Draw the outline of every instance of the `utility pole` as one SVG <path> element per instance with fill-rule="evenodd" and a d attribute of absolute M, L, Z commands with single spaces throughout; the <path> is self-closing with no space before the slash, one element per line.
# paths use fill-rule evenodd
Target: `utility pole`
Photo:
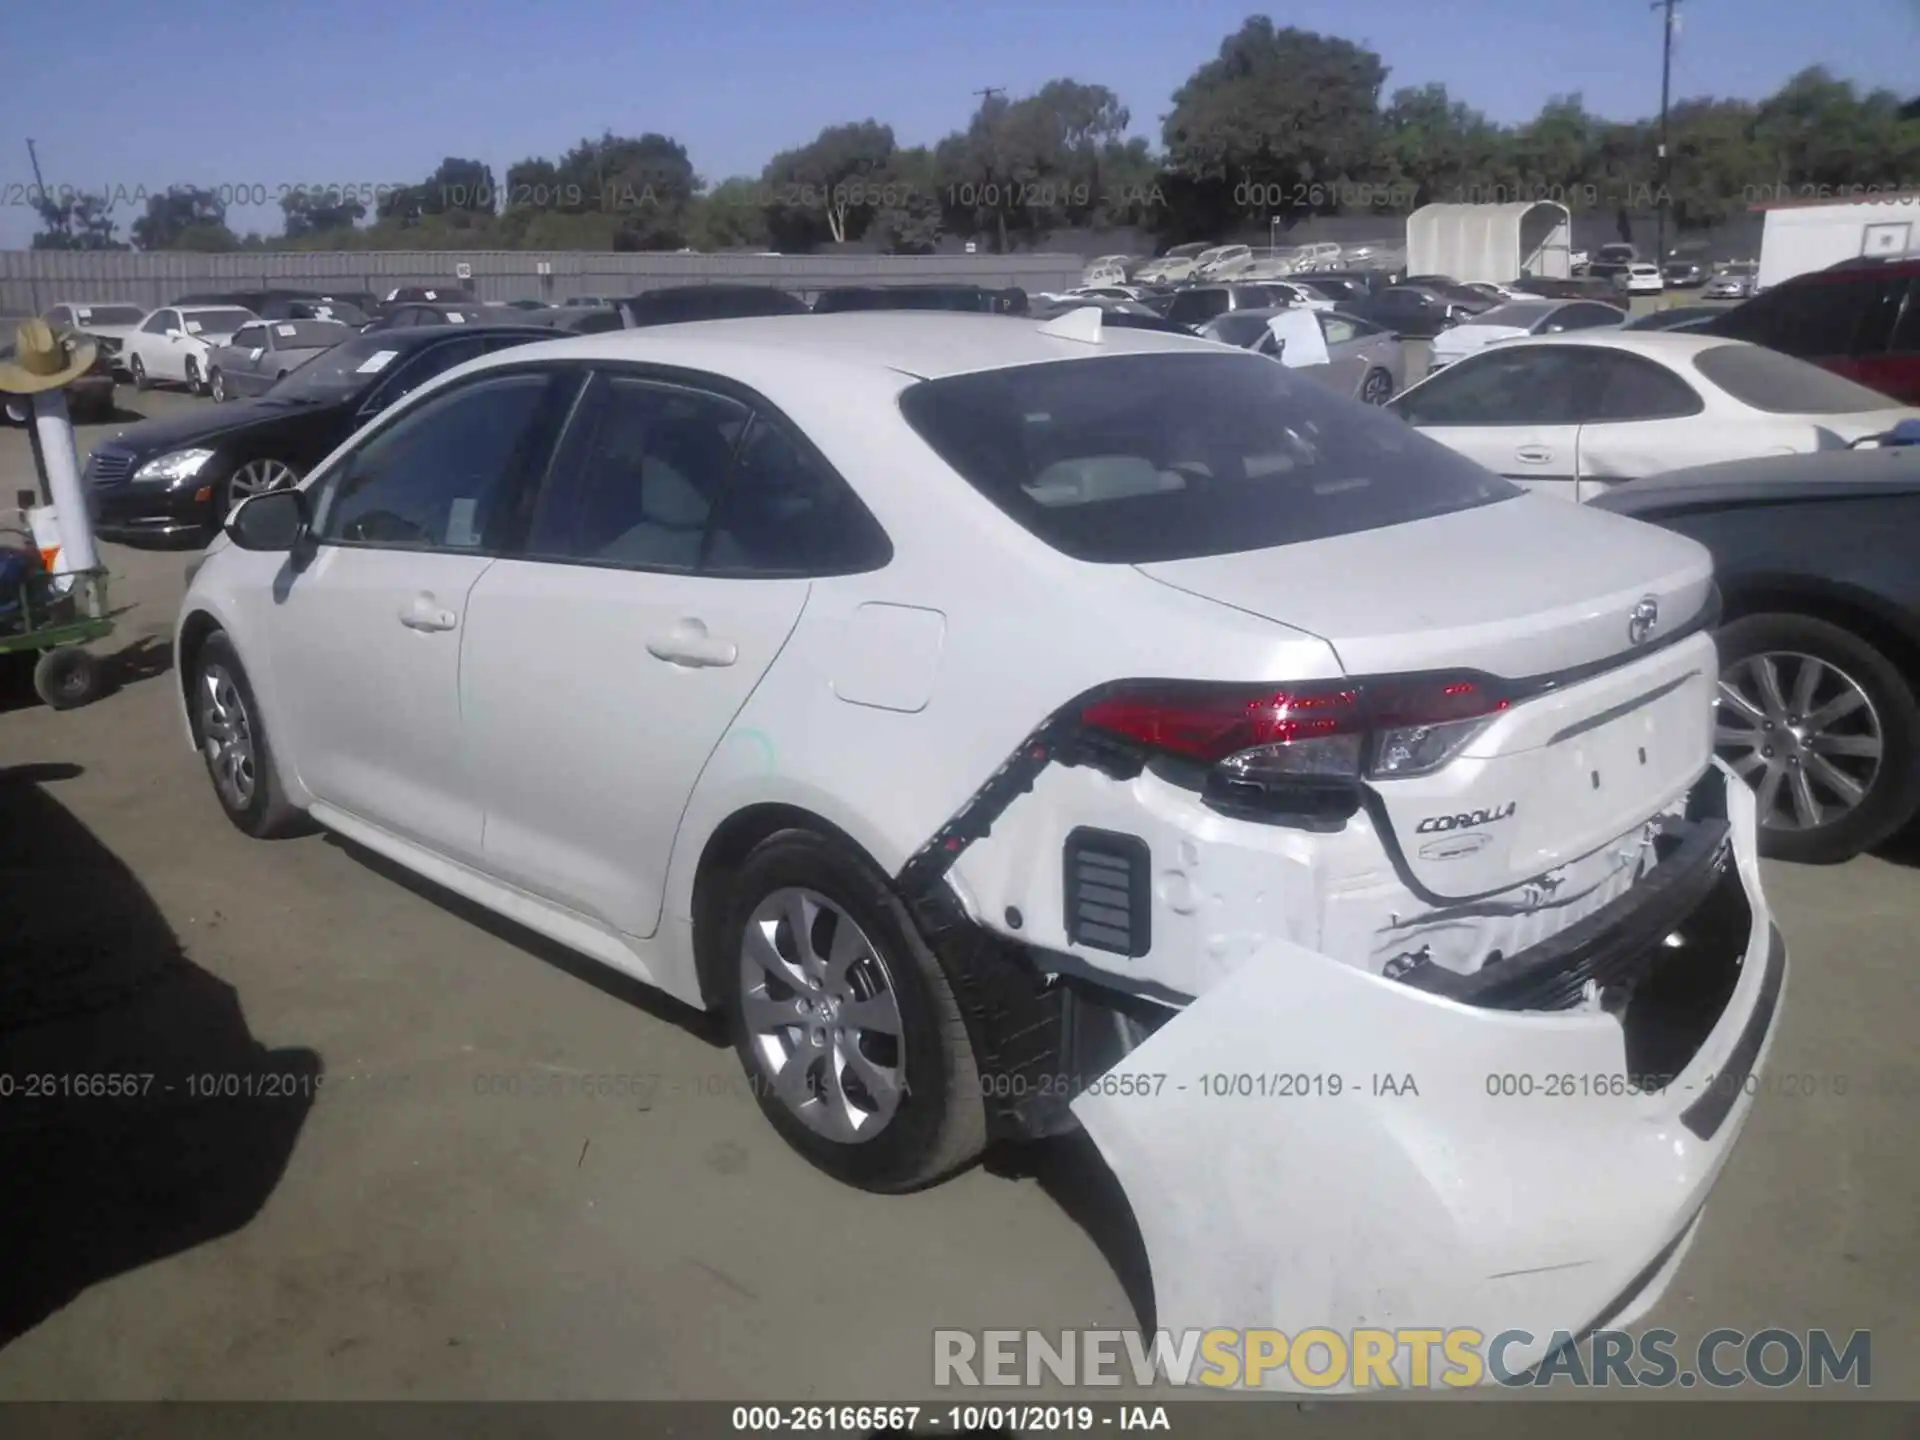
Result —
<path fill-rule="evenodd" d="M 1664 270 L 1666 250 L 1666 218 L 1667 202 L 1666 185 L 1669 163 L 1669 115 L 1671 64 L 1677 0 L 1652 0 L 1651 8 L 1662 12 L 1663 36 L 1660 114 L 1656 169 L 1656 250 L 1654 262 Z"/>
<path fill-rule="evenodd" d="M 45 188 L 38 162 L 35 141 L 31 138 L 27 138 L 26 143 L 29 152 L 31 167 L 34 174 L 37 192 L 44 201 L 45 197 Z"/>
<path fill-rule="evenodd" d="M 970 93 L 982 98 L 984 105 L 985 100 L 995 95 L 1005 95 L 1004 87 L 984 87 Z"/>
<path fill-rule="evenodd" d="M 1005 212 L 1001 204 L 997 203 L 994 206 L 996 216 L 998 239 L 998 253 L 1005 254 L 1008 249 L 1008 241 Z M 993 96 L 1005 94 L 1004 87 L 987 86 L 970 93 L 982 98 L 982 109 Z M 992 187 L 997 196 L 1000 187 L 996 185 Z"/>

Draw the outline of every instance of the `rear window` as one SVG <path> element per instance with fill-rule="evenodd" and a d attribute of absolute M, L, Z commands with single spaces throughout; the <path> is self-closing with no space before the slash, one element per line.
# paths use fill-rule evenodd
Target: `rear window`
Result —
<path fill-rule="evenodd" d="M 1084 562 L 1134 564 L 1257 550 L 1399 524 L 1504 500 L 1523 491 L 1423 436 L 1391 414 L 1352 401 L 1267 359 L 1249 355 L 1181 353 L 1113 356 L 1018 367 L 922 382 L 904 393 L 900 404 L 909 423 L 944 460 L 997 507 L 1055 549 Z"/>
<path fill-rule="evenodd" d="M 1530 329 L 1558 309 L 1558 305 L 1549 303 L 1520 301 L 1497 305 L 1475 318 L 1476 324 Z"/>
<path fill-rule="evenodd" d="M 1701 374 L 1742 404 L 1772 414 L 1852 414 L 1897 407 L 1898 401 L 1812 364 L 1757 345 L 1733 343 L 1714 347 L 1695 355 L 1694 364 Z"/>

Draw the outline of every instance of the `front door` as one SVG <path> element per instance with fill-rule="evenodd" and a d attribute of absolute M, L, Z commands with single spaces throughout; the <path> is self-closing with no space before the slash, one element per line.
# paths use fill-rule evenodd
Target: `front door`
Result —
<path fill-rule="evenodd" d="M 460 691 L 460 656 L 470 592 L 499 552 L 523 472 L 544 442 L 545 400 L 558 382 L 548 373 L 477 376 L 402 412 L 346 455 L 314 487 L 316 551 L 307 567 L 282 573 L 270 622 L 274 684 L 288 699 L 285 720 L 299 777 L 317 799 L 423 846 L 471 863 L 479 858 L 482 812 L 467 759 Z"/>
<path fill-rule="evenodd" d="M 1424 433 L 1491 470 L 1533 490 L 1570 501 L 1576 499 L 1579 367 L 1570 347 L 1515 344 L 1470 355 L 1403 395 L 1393 407 Z"/>

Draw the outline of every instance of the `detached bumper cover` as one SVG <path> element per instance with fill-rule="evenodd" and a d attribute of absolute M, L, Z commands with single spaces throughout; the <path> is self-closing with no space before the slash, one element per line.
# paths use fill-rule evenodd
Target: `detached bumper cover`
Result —
<path fill-rule="evenodd" d="M 1283 940 L 1269 945 L 1153 1035 L 1072 1106 L 1128 1195 L 1149 1255 L 1162 1329 L 1475 1328 L 1487 1339 L 1517 1329 L 1536 1341 L 1504 1349 L 1509 1368 L 1538 1363 L 1554 1336 L 1631 1323 L 1654 1304 L 1679 1266 L 1710 1190 L 1752 1106 L 1749 1082 L 1770 1046 L 1785 983 L 1786 950 L 1761 894 L 1751 793 L 1718 762 L 1701 785 L 1721 787 L 1747 931 L 1726 997 L 1677 1075 L 1638 1076 L 1631 1020 L 1600 1010 L 1521 1011 L 1472 1005 L 1385 979 Z M 1684 947 L 1662 956 L 1654 972 L 1690 963 Z M 1270 1387 L 1296 1388 L 1283 1370 Z"/>

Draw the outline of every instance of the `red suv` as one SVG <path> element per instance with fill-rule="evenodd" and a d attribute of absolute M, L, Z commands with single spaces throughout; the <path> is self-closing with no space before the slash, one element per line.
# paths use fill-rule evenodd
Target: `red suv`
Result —
<path fill-rule="evenodd" d="M 1754 342 L 1819 365 L 1910 404 L 1920 404 L 1920 251 L 1903 255 L 1850 260 L 1824 270 L 1799 275 L 1725 312 L 1695 331 Z"/>

